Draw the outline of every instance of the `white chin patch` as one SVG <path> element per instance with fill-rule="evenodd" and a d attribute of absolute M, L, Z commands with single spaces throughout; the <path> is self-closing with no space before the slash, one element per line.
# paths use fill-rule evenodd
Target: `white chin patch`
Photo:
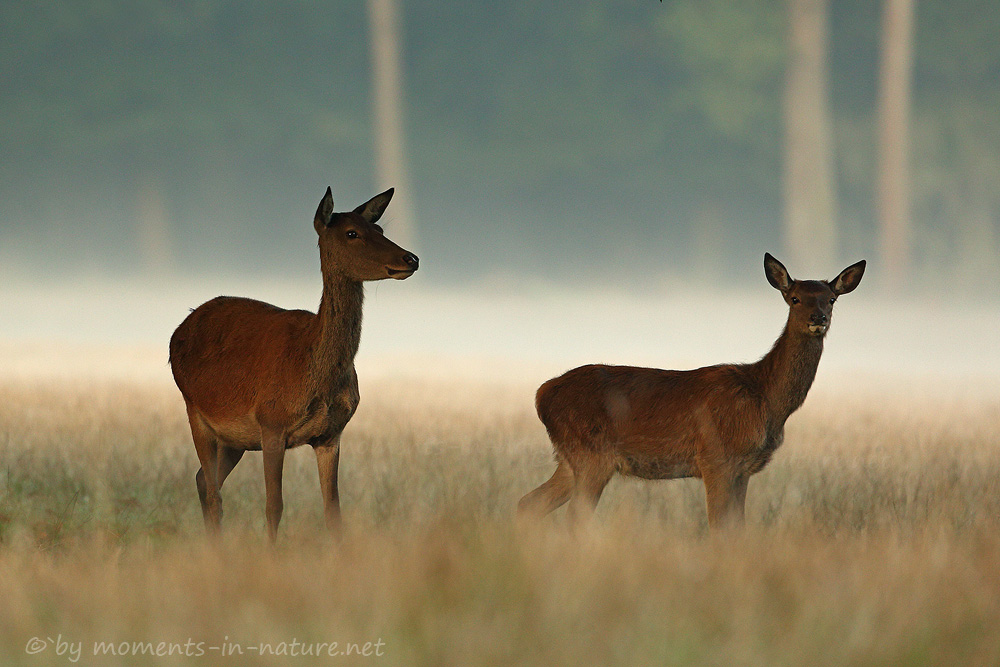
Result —
<path fill-rule="evenodd" d="M 809 328 L 810 333 L 817 335 L 821 335 L 825 333 L 828 327 L 824 325 L 810 325 Z"/>

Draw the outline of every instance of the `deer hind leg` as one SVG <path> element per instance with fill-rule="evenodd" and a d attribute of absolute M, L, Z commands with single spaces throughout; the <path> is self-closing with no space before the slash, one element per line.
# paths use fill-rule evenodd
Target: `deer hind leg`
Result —
<path fill-rule="evenodd" d="M 192 436 L 201 467 L 196 474 L 196 484 L 202 509 L 207 532 L 212 535 L 220 530 L 222 513 L 219 477 L 218 472 L 218 442 L 215 436 L 192 407 L 188 407 L 188 413 Z"/>
<path fill-rule="evenodd" d="M 550 479 L 520 499 L 517 512 L 519 518 L 525 518 L 529 517 L 540 518 L 550 513 L 562 505 L 569 499 L 575 484 L 573 470 L 564 459 L 559 458 L 556 469 Z"/>
<path fill-rule="evenodd" d="M 218 480 L 219 488 L 221 489 L 226 479 L 241 459 L 246 450 L 220 445 L 218 449 Z"/>
<path fill-rule="evenodd" d="M 233 448 L 216 444 L 217 487 L 216 494 L 218 499 L 214 506 L 214 510 L 210 508 L 208 489 L 208 484 L 204 470 L 204 466 L 196 473 L 196 483 L 206 523 L 210 531 L 217 531 L 221 525 L 221 520 L 224 513 L 221 500 L 221 489 L 226 479 L 241 459 L 245 450 Z"/>
<path fill-rule="evenodd" d="M 602 456 L 573 463 L 573 469 L 575 476 L 575 485 L 569 503 L 569 514 L 571 523 L 575 526 L 584 525 L 592 516 L 603 491 L 614 472 L 614 466 L 612 462 L 604 460 Z"/>
<path fill-rule="evenodd" d="M 724 466 L 719 468 L 703 471 L 703 479 L 706 491 L 706 500 L 709 526 L 713 529 L 728 527 L 737 527 L 743 525 L 745 516 L 745 500 L 749 477 L 748 473 L 730 466 Z"/>

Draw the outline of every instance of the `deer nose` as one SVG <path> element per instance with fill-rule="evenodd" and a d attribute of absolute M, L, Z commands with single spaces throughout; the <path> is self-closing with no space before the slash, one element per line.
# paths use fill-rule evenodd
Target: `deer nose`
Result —
<path fill-rule="evenodd" d="M 412 253 L 406 253 L 402 259 L 411 269 L 416 270 L 419 265 L 419 260 L 417 256 Z"/>
<path fill-rule="evenodd" d="M 810 317 L 811 324 L 820 325 L 826 324 L 828 320 L 828 316 L 823 313 L 813 313 Z"/>

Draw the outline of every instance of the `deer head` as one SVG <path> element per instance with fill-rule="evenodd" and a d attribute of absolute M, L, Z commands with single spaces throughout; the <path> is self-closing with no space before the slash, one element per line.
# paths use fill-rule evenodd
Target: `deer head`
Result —
<path fill-rule="evenodd" d="M 790 309 L 788 325 L 789 331 L 822 337 L 827 332 L 832 315 L 833 306 L 839 296 L 853 291 L 859 284 L 865 271 L 866 261 L 862 260 L 846 268 L 832 281 L 802 280 L 793 280 L 784 266 L 769 253 L 765 253 L 764 260 L 765 275 L 772 286 L 780 291 Z"/>
<path fill-rule="evenodd" d="M 314 226 L 319 238 L 322 275 L 341 275 L 351 280 L 360 281 L 379 280 L 389 278 L 404 280 L 417 270 L 419 261 L 416 255 L 401 248 L 385 236 L 382 227 L 377 224 L 395 191 L 391 188 L 349 212 L 334 212 L 332 194 L 329 186 L 315 214 Z"/>

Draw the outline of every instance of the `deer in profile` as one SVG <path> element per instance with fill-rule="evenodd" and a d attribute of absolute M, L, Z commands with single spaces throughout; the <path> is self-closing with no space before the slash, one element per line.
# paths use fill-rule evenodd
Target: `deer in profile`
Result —
<path fill-rule="evenodd" d="M 208 533 L 215 534 L 220 529 L 222 513 L 220 488 L 247 450 L 262 451 L 266 497 L 266 516 L 269 538 L 275 541 L 282 512 L 282 469 L 286 449 L 309 444 L 316 454 L 327 525 L 336 532 L 340 522 L 338 471 L 341 433 L 359 404 L 358 381 L 353 362 L 360 342 L 364 282 L 389 278 L 400 280 L 411 276 L 418 268 L 418 257 L 387 239 L 378 223 L 394 192 L 390 189 L 349 212 L 335 212 L 331 191 L 328 187 L 315 213 L 314 226 L 318 239 L 323 288 L 318 313 L 283 309 L 254 299 L 220 296 L 194 309 L 175 331 L 170 340 L 170 361 L 173 377 L 185 401 L 194 444 L 201 466 L 195 479 Z"/>
<path fill-rule="evenodd" d="M 607 483 L 616 472 L 645 479 L 701 478 L 705 487 L 709 527 L 743 523 L 748 478 L 763 469 L 782 442 L 785 422 L 803 403 L 817 370 L 836 298 L 857 288 L 867 265 L 864 260 L 850 266 L 831 281 L 793 280 L 784 266 L 768 253 L 764 255 L 764 268 L 767 281 L 781 293 L 789 308 L 786 326 L 769 352 L 756 363 L 718 365 L 684 371 L 605 365 L 584 365 L 542 384 L 536 395 L 536 410 L 553 444 L 557 466 L 551 478 L 522 498 L 517 509 L 520 517 L 541 517 L 569 501 L 570 517 L 575 523 L 592 514 Z"/>

